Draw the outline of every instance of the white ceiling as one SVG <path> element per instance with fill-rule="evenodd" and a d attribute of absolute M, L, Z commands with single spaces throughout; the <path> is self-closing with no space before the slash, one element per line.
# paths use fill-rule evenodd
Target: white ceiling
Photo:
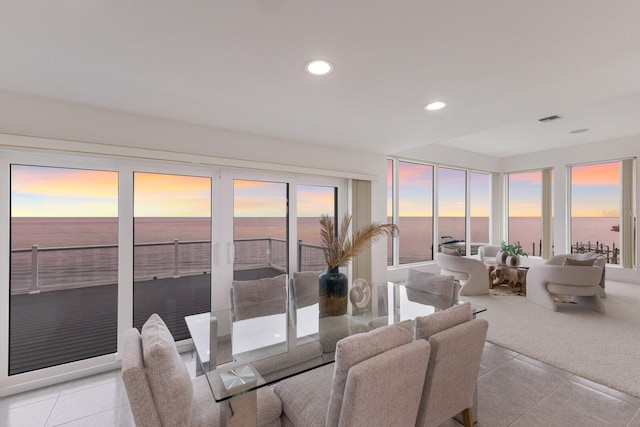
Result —
<path fill-rule="evenodd" d="M 0 4 L 0 89 L 43 96 L 124 111 L 314 143 L 392 154 L 435 143 L 500 157 L 615 138 L 640 133 L 640 1 L 526 0 L 439 1 L 423 0 L 294 0 L 147 0 L 125 1 L 93 0 L 2 0 Z M 305 62 L 319 57 L 333 62 L 335 72 L 322 78 L 304 73 Z M 429 113 L 422 106 L 435 98 L 449 102 L 448 109 Z M 543 125 L 536 119 L 556 113 L 564 119 Z M 568 132 L 581 127 L 591 130 L 577 135 Z"/>

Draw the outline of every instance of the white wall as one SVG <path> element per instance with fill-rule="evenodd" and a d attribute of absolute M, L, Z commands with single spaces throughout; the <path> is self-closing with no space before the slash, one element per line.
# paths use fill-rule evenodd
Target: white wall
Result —
<path fill-rule="evenodd" d="M 370 180 L 372 184 L 372 219 L 386 223 L 386 155 L 352 151 L 251 134 L 120 112 L 89 106 L 0 91 L 0 147 L 23 149 L 35 149 L 59 152 L 137 157 L 153 159 L 259 169 L 270 171 L 299 173 Z M 386 240 L 375 244 L 372 249 L 373 267 L 372 277 L 374 281 L 386 281 Z"/>

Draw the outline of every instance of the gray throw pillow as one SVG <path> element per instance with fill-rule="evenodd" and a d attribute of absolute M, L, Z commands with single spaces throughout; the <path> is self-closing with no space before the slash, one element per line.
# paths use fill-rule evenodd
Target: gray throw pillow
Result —
<path fill-rule="evenodd" d="M 565 258 L 563 264 L 565 266 L 593 266 L 595 262 L 595 258 L 591 259 L 580 260 L 569 258 Z"/>

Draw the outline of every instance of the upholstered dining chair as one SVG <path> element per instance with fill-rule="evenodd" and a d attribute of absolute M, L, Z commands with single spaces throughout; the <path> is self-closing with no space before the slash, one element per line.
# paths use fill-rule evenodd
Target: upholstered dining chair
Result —
<path fill-rule="evenodd" d="M 220 404 L 215 403 L 205 375 L 192 380 L 184 362 L 178 352 L 173 337 L 165 324 L 157 314 L 153 314 L 142 327 L 142 334 L 135 328 L 128 329 L 124 335 L 122 367 L 122 376 L 136 427 L 158 427 L 169 426 L 173 427 L 194 426 L 202 427 L 220 425 Z M 263 387 L 257 391 L 257 417 L 259 426 L 280 426 L 281 402 L 269 387 Z"/>
<path fill-rule="evenodd" d="M 441 299 L 446 309 L 457 302 L 460 288 L 460 282 L 452 275 L 447 275 L 435 274 L 414 269 L 408 269 L 406 276 L 405 285 L 408 297 L 411 301 L 411 291 L 413 290 L 443 298 Z"/>
<path fill-rule="evenodd" d="M 286 313 L 287 295 L 287 275 L 283 274 L 275 277 L 241 281 L 233 281 L 232 285 L 229 289 L 230 293 L 230 302 L 234 321 L 265 316 L 269 315 Z"/>
<path fill-rule="evenodd" d="M 415 318 L 415 340 L 428 340 L 431 350 L 416 426 L 435 427 L 462 412 L 465 427 L 472 427 L 474 414 L 473 410 L 477 379 L 488 326 L 487 319 L 473 319 L 472 308 L 468 302 L 427 316 Z"/>
<path fill-rule="evenodd" d="M 605 313 L 605 306 L 602 299 L 606 297 L 604 284 L 606 260 L 603 255 L 592 253 L 574 254 L 557 255 L 552 257 L 543 264 L 530 267 L 527 276 L 527 300 L 554 311 L 558 311 L 558 305 L 554 297 L 560 295 L 571 297 L 571 301 L 601 313 Z"/>
<path fill-rule="evenodd" d="M 486 266 L 478 259 L 448 255 L 441 253 L 436 253 L 436 262 L 443 275 L 453 275 L 456 279 L 460 281 L 460 295 L 467 296 L 489 294 L 489 277 Z"/>
<path fill-rule="evenodd" d="M 424 340 L 412 341 L 412 321 L 391 325 L 345 338 L 337 343 L 334 363 L 279 382 L 273 389 L 283 403 L 283 425 L 304 427 L 365 426 L 370 427 L 385 426 L 411 427 L 415 426 L 431 345 Z"/>

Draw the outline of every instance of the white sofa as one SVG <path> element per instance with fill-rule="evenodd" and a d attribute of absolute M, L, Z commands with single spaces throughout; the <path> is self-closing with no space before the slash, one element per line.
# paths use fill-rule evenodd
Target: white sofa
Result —
<path fill-rule="evenodd" d="M 441 274 L 446 275 L 453 275 L 460 283 L 460 290 L 459 295 L 463 296 L 467 296 L 489 294 L 489 276 L 485 264 L 477 259 L 437 253 L 436 256 L 436 261 L 441 270 Z"/>
<path fill-rule="evenodd" d="M 554 311 L 558 311 L 558 305 L 552 294 L 566 295 L 571 297 L 572 301 L 598 312 L 605 313 L 605 306 L 602 299 L 606 297 L 604 286 L 604 272 L 606 261 L 603 255 L 592 253 L 584 254 L 568 254 L 554 256 L 541 265 L 532 266 L 527 273 L 527 300 Z M 593 265 L 566 265 L 582 263 L 588 263 L 593 262 Z"/>

